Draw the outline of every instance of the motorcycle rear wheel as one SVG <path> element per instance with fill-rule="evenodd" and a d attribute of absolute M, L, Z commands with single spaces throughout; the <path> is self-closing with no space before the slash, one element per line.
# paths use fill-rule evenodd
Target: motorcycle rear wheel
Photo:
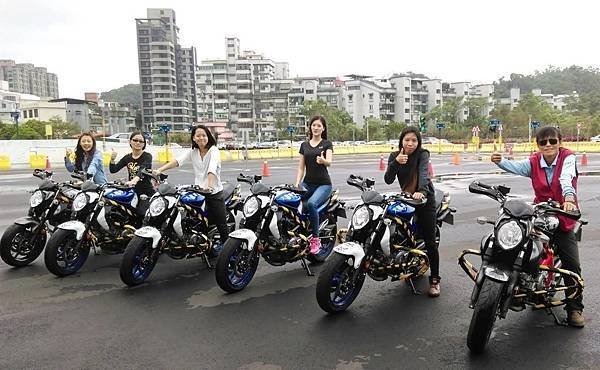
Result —
<path fill-rule="evenodd" d="M 482 353 L 487 345 L 497 316 L 499 305 L 503 289 L 505 284 L 500 282 L 495 281 L 489 278 L 485 278 L 478 298 L 474 310 L 470 324 L 467 339 L 467 345 L 472 353 Z"/>

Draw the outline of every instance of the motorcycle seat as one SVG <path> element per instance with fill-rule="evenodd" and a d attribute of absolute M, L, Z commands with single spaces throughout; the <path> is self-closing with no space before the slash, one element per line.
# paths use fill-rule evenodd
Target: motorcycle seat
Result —
<path fill-rule="evenodd" d="M 441 207 L 445 192 L 441 190 L 437 189 L 435 189 L 435 197 L 434 195 L 435 201 L 435 207 L 437 211 L 439 211 Z"/>
<path fill-rule="evenodd" d="M 229 201 L 233 194 L 235 189 L 234 185 L 233 185 L 229 183 L 225 183 L 223 184 L 222 197 L 225 203 L 226 203 Z"/>

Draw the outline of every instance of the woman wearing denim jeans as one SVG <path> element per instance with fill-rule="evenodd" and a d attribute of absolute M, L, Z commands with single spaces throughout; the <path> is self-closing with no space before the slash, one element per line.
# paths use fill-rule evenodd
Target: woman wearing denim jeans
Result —
<path fill-rule="evenodd" d="M 302 143 L 299 152 L 301 155 L 299 160 L 298 169 L 295 185 L 299 187 L 300 183 L 307 191 L 302 198 L 307 199 L 307 207 L 311 226 L 310 253 L 315 254 L 319 253 L 321 245 L 319 237 L 319 219 L 318 208 L 328 200 L 332 190 L 331 180 L 327 168 L 331 165 L 333 158 L 333 145 L 327 138 L 327 131 L 326 120 L 320 116 L 313 116 L 309 122 L 309 140 Z"/>

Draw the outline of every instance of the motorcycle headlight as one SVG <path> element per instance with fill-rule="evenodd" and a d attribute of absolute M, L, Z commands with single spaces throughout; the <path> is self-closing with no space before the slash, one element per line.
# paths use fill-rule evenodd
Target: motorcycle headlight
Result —
<path fill-rule="evenodd" d="M 163 213 L 166 208 L 166 203 L 165 199 L 161 197 L 156 197 L 151 203 L 149 207 L 149 213 L 151 217 L 155 217 L 158 216 Z"/>
<path fill-rule="evenodd" d="M 369 210 L 367 206 L 361 206 L 357 208 L 353 214 L 352 219 L 352 226 L 356 229 L 360 229 L 367 225 L 369 223 L 370 219 L 370 214 Z"/>
<path fill-rule="evenodd" d="M 515 247 L 522 241 L 523 237 L 523 232 L 521 228 L 515 220 L 512 220 L 501 225 L 496 234 L 499 246 L 506 251 Z"/>
<path fill-rule="evenodd" d="M 87 205 L 88 201 L 88 196 L 84 193 L 83 192 L 78 194 L 75 198 L 73 202 L 73 211 L 80 211 Z"/>
<path fill-rule="evenodd" d="M 243 209 L 243 213 L 244 217 L 248 218 L 254 215 L 260 207 L 260 202 L 258 198 L 254 196 L 252 196 L 247 199 L 244 204 Z"/>
<path fill-rule="evenodd" d="M 39 205 L 43 202 L 44 198 L 42 191 L 38 190 L 36 190 L 32 195 L 30 198 L 30 206 L 33 208 L 37 207 Z"/>

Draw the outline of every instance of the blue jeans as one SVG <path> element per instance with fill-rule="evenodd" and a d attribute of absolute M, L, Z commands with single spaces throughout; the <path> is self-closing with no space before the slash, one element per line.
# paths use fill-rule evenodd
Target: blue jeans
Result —
<path fill-rule="evenodd" d="M 319 236 L 319 219 L 318 208 L 324 204 L 328 199 L 332 191 L 332 185 L 324 185 L 310 184 L 303 182 L 302 185 L 304 188 L 308 190 L 303 196 L 304 200 L 308 199 L 307 204 L 307 209 L 311 226 L 311 231 L 313 236 Z"/>

